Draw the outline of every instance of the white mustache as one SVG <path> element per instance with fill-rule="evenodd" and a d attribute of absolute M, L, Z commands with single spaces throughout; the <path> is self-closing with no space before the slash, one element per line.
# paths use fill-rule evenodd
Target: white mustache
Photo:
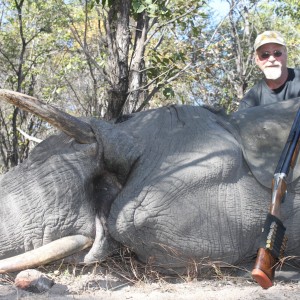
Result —
<path fill-rule="evenodd" d="M 265 67 L 281 67 L 281 64 L 277 62 L 278 63 L 269 63 L 265 64 Z"/>
<path fill-rule="evenodd" d="M 271 80 L 275 80 L 279 78 L 282 74 L 282 69 L 280 65 L 276 64 L 271 64 L 273 65 L 265 66 L 265 67 L 263 71 L 264 74 L 267 79 Z"/>

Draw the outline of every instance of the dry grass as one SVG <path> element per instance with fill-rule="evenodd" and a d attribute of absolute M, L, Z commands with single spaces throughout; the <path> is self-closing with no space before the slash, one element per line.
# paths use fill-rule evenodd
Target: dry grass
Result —
<path fill-rule="evenodd" d="M 1 275 L 0 276 L 0 285 L 3 284 L 1 285 L 9 284 L 7 285 L 12 285 L 14 282 L 14 277 L 10 274 L 3 274 Z"/>
<path fill-rule="evenodd" d="M 74 294 L 80 294 L 86 292 L 92 292 L 98 290 L 106 290 L 112 291 L 121 289 L 126 286 L 139 286 L 157 284 L 162 287 L 175 283 L 186 283 L 204 281 L 214 281 L 217 283 L 226 284 L 226 282 L 247 284 L 254 284 L 249 269 L 226 264 L 219 262 L 212 262 L 206 259 L 200 262 L 192 261 L 188 262 L 185 272 L 181 273 L 177 273 L 174 271 L 171 275 L 160 272 L 156 266 L 154 260 L 149 260 L 146 264 L 139 261 L 131 250 L 124 247 L 115 255 L 108 258 L 105 262 L 88 265 L 67 262 L 63 260 L 54 264 L 39 267 L 38 270 L 54 279 L 55 283 L 68 287 L 68 291 Z M 278 263 L 279 270 L 283 265 L 298 265 L 298 270 L 300 266 L 298 257 L 286 257 Z M 0 276 L 0 285 L 13 285 L 16 274 L 6 274 Z"/>
<path fill-rule="evenodd" d="M 189 261 L 184 274 L 174 273 L 169 275 L 159 272 L 155 265 L 153 260 L 149 260 L 147 264 L 141 263 L 129 248 L 121 248 L 119 253 L 109 258 L 105 262 L 86 265 L 67 262 L 66 260 L 38 268 L 39 271 L 52 278 L 56 284 L 44 297 L 40 294 L 34 295 L 28 292 L 17 290 L 14 286 L 14 278 L 16 274 L 10 274 L 0 275 L 0 296 L 1 300 L 1 285 L 6 292 L 4 299 L 12 300 L 19 299 L 19 294 L 26 299 L 54 299 L 58 296 L 65 300 L 71 295 L 76 299 L 130 299 L 137 300 L 143 298 L 143 295 L 152 295 L 152 299 L 173 299 L 183 295 L 188 295 L 189 299 L 204 299 L 203 293 L 207 292 L 211 296 L 205 299 L 224 299 L 231 297 L 230 299 L 242 299 L 241 291 L 244 291 L 244 299 L 260 299 L 263 294 L 253 298 L 253 290 L 264 292 L 251 278 L 251 264 L 244 268 L 225 264 L 220 262 L 211 262 L 207 259 L 200 262 Z M 290 283 L 284 287 L 283 282 L 277 280 L 278 289 L 284 288 L 289 296 L 294 299 L 298 287 L 297 283 Z M 299 257 L 288 257 L 280 261 L 279 268 L 287 264 L 292 264 Z M 217 297 L 217 290 L 224 294 Z M 279 292 L 274 288 L 273 295 Z"/>
<path fill-rule="evenodd" d="M 120 287 L 120 285 L 136 285 L 158 283 L 185 283 L 204 279 L 221 280 L 230 280 L 236 277 L 236 272 L 241 272 L 248 273 L 246 269 L 218 262 L 213 263 L 206 259 L 200 262 L 191 261 L 187 263 L 187 267 L 185 272 L 179 273 L 174 270 L 167 274 L 160 272 L 151 259 L 146 264 L 139 261 L 131 250 L 125 247 L 120 250 L 118 254 L 108 258 L 105 262 L 86 265 L 62 262 L 38 268 L 39 270 L 55 279 L 56 282 L 70 280 L 74 280 L 83 276 L 89 276 L 89 281 L 96 285 L 95 281 L 99 278 L 106 278 L 108 282 L 100 284 L 102 288 L 106 286 L 110 289 L 115 289 Z"/>
<path fill-rule="evenodd" d="M 287 266 L 291 268 L 299 271 L 300 269 L 300 257 L 298 256 L 287 256 L 280 259 L 277 264 L 277 268 L 280 269 Z"/>

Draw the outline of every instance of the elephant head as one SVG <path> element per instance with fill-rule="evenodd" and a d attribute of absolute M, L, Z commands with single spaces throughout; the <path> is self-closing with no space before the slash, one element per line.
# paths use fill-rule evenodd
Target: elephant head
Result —
<path fill-rule="evenodd" d="M 93 245 L 86 257 L 86 261 L 102 260 L 121 244 L 131 247 L 141 261 L 152 263 L 167 270 L 184 268 L 191 262 L 199 262 L 205 259 L 235 263 L 255 254 L 262 225 L 268 210 L 272 175 L 299 104 L 299 99 L 278 104 L 241 111 L 228 117 L 210 111 L 204 107 L 182 106 L 172 106 L 133 114 L 124 122 L 113 124 L 93 119 L 81 121 L 58 111 L 26 96 L 1 90 L 0 97 L 5 100 L 17 98 L 19 107 L 27 98 L 47 112 L 43 115 L 36 109 L 31 110 L 61 128 L 63 133 L 48 138 L 32 151 L 28 160 L 1 177 L 0 237 L 1 247 L 0 257 L 7 257 L 46 245 L 63 237 L 80 235 L 94 240 Z M 293 246 L 289 253 L 298 254 L 300 240 L 297 233 L 300 228 L 298 167 L 289 185 L 289 194 L 282 207 L 284 220 Z"/>
<path fill-rule="evenodd" d="M 62 132 L 47 139 L 36 146 L 30 154 L 27 160 L 0 177 L 1 202 L 0 215 L 0 258 L 6 258 L 39 248 L 61 238 L 65 241 L 61 250 L 55 249 L 55 258 L 59 258 L 91 245 L 91 240 L 95 241 L 92 248 L 86 256 L 86 261 L 100 260 L 107 256 L 106 252 L 113 251 L 116 246 L 116 241 L 112 240 L 107 231 L 106 222 L 111 203 L 122 188 L 133 165 L 140 155 L 139 147 L 134 138 L 126 133 L 116 129 L 106 122 L 94 120 L 80 120 L 62 112 L 31 97 L 22 94 L 1 90 L 2 99 L 38 115 L 61 130 Z M 42 250 L 37 254 L 30 256 L 36 258 L 46 251 Z M 4 265 L 11 266 L 10 260 Z M 73 240 L 65 240 L 70 235 Z M 16 258 L 12 258 L 15 267 Z M 79 235 L 75 242 L 73 237 Z M 39 259 L 34 264 L 41 263 Z M 70 243 L 75 246 L 70 248 Z M 23 260 L 21 256 L 21 266 Z M 48 256 L 45 261 L 49 260 Z"/>

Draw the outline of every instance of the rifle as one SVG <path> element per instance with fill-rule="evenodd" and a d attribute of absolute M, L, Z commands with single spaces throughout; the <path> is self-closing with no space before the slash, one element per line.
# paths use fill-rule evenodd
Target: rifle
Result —
<path fill-rule="evenodd" d="M 283 257 L 286 248 L 287 238 L 285 234 L 285 228 L 280 219 L 280 207 L 284 199 L 287 192 L 287 177 L 291 168 L 294 168 L 300 148 L 300 108 L 299 108 L 290 131 L 287 141 L 281 155 L 272 180 L 272 193 L 270 209 L 266 219 L 262 233 L 259 247 L 254 267 L 252 271 L 252 276 L 261 287 L 267 289 L 273 285 L 276 264 L 279 259 Z"/>

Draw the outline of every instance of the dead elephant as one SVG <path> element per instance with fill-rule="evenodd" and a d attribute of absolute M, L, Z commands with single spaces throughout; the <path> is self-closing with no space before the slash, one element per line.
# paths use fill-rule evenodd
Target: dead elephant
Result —
<path fill-rule="evenodd" d="M 244 110 L 226 117 L 202 107 L 186 106 L 172 106 L 133 114 L 126 121 L 114 124 L 95 119 L 79 120 L 25 95 L 1 90 L 0 98 L 40 116 L 59 128 L 63 133 L 50 137 L 35 147 L 26 161 L 0 177 L 0 259 L 0 272 L 12 271 L 35 266 L 68 255 L 86 247 L 92 246 L 85 258 L 86 262 L 103 260 L 122 244 L 130 247 L 142 262 L 149 261 L 166 270 L 183 270 L 191 261 L 199 262 L 205 259 L 236 264 L 246 257 L 255 255 L 262 226 L 270 203 L 271 181 L 280 153 L 288 135 L 291 124 L 299 106 L 299 99 L 291 100 L 278 104 Z M 288 196 L 282 207 L 282 218 L 289 238 L 288 255 L 300 255 L 300 195 L 299 168 L 296 167 L 288 187 Z M 35 249 L 42 249 L 40 253 L 31 255 L 39 260 L 33 262 L 22 256 L 18 259 L 5 259 Z M 54 257 L 50 255 L 52 242 L 57 243 Z"/>

